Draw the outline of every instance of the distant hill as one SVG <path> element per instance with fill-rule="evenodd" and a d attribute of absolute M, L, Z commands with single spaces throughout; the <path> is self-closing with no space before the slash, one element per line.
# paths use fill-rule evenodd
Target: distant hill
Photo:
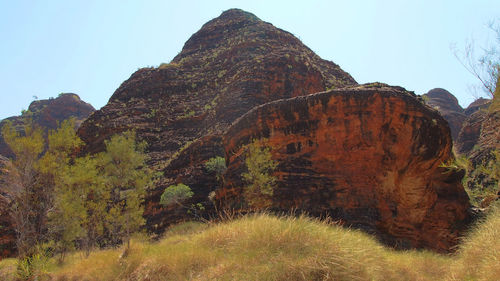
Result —
<path fill-rule="evenodd" d="M 456 140 L 464 122 L 467 117 L 463 108 L 459 105 L 458 101 L 455 96 L 446 90 L 441 88 L 435 88 L 423 95 L 427 97 L 427 104 L 440 112 L 443 117 L 448 121 L 450 127 L 453 140 Z"/>
<path fill-rule="evenodd" d="M 31 119 L 37 125 L 47 131 L 51 129 L 56 129 L 59 123 L 64 120 L 71 118 L 75 118 L 76 124 L 78 126 L 95 110 L 93 106 L 81 100 L 78 95 L 71 93 L 63 93 L 58 96 L 59 97 L 42 100 L 36 100 L 31 103 L 26 111 L 23 111 L 22 115 L 10 117 L 5 119 L 0 122 L 0 128 L 2 128 L 6 121 L 10 121 L 16 127 L 21 128 L 27 119 Z M 8 157 L 12 157 L 12 153 L 4 141 L 2 136 L 0 134 L 0 154 Z"/>

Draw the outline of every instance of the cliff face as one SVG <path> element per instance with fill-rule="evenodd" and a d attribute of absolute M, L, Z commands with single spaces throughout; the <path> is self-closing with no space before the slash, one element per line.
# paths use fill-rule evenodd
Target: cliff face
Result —
<path fill-rule="evenodd" d="M 469 154 L 475 146 L 478 147 L 478 143 L 481 132 L 481 128 L 484 121 L 488 113 L 488 108 L 491 103 L 491 99 L 479 98 L 469 105 L 463 112 L 468 116 L 463 123 L 462 127 L 459 133 L 455 143 L 456 147 L 456 152 L 463 154 Z"/>
<path fill-rule="evenodd" d="M 75 118 L 76 125 L 79 126 L 95 109 L 89 104 L 81 100 L 78 95 L 70 93 L 60 94 L 57 98 L 33 101 L 26 112 L 19 116 L 10 117 L 0 122 L 0 130 L 8 119 L 15 126 L 20 128 L 24 123 L 27 120 L 31 118 L 36 125 L 47 131 L 51 129 L 56 129 L 59 123 L 64 120 L 71 118 Z M 0 154 L 1 154 L 7 157 L 13 157 L 12 153 L 4 141 L 0 133 Z"/>
<path fill-rule="evenodd" d="M 478 111 L 472 113 L 464 122 L 457 139 L 456 144 L 456 152 L 468 155 L 473 149 L 478 147 L 478 143 L 481 132 L 482 125 L 485 120 L 487 116 L 487 111 L 478 110 Z"/>
<path fill-rule="evenodd" d="M 299 209 L 315 215 L 330 214 L 333 218 L 375 234 L 384 242 L 401 248 L 424 247 L 446 252 L 458 243 L 457 239 L 468 219 L 468 198 L 460 182 L 463 171 L 447 172 L 438 166 L 451 157 L 452 142 L 448 125 L 438 112 L 429 108 L 404 89 L 380 84 L 373 84 L 328 91 L 307 96 L 276 101 L 258 107 L 243 116 L 232 125 L 224 136 L 224 145 L 228 167 L 225 187 L 218 191 L 219 200 L 227 207 L 242 206 L 241 187 L 245 185 L 240 176 L 244 169 L 245 147 L 254 139 L 261 139 L 271 150 L 272 156 L 279 164 L 275 174 L 279 179 L 273 197 L 273 208 L 280 210 Z"/>
<path fill-rule="evenodd" d="M 468 116 L 469 116 L 478 111 L 483 109 L 487 109 L 489 106 L 491 102 L 491 99 L 484 98 L 480 97 L 470 104 L 464 111 L 464 113 Z"/>
<path fill-rule="evenodd" d="M 194 167 L 200 167 L 201 163 L 221 152 L 222 148 L 216 141 L 211 149 L 205 147 L 203 157 L 197 160 L 197 164 L 186 161 L 181 166 L 178 160 L 175 168 L 170 166 L 179 155 L 191 145 L 207 146 L 199 141 L 208 136 L 220 136 L 232 122 L 255 106 L 275 100 L 305 95 L 331 88 L 357 84 L 353 78 L 334 63 L 321 59 L 291 34 L 260 20 L 252 14 L 239 10 L 233 9 L 208 22 L 186 42 L 181 52 L 168 64 L 163 64 L 156 68 L 146 68 L 137 71 L 116 90 L 106 106 L 94 113 L 80 128 L 78 134 L 87 143 L 86 151 L 91 153 L 103 150 L 103 141 L 115 133 L 131 129 L 136 131 L 139 139 L 148 141 L 149 166 L 166 175 L 152 192 L 148 201 L 146 211 L 149 227 L 162 230 L 162 217 L 169 212 L 158 206 L 159 196 L 165 187 L 180 180 L 181 173 L 193 172 Z M 205 183 L 193 180 L 191 188 L 200 190 L 206 188 Z M 199 195 L 205 198 L 214 186 Z M 204 173 L 203 169 L 195 173 Z M 180 173 L 174 176 L 173 171 Z"/>
<path fill-rule="evenodd" d="M 467 153 L 474 168 L 483 165 L 491 169 L 495 170 L 495 165 L 500 159 L 494 157 L 493 152 L 500 149 L 500 79 L 498 79 L 494 96 L 487 108 L 476 112 L 472 116 L 476 114 L 481 114 L 480 133 L 474 148 Z M 472 170 L 469 175 L 471 179 L 468 184 L 471 189 L 478 188 L 487 189 L 492 188 L 498 190 L 498 195 L 500 199 L 500 182 L 493 174 L 495 173 L 486 173 L 482 170 L 476 171 Z"/>
<path fill-rule="evenodd" d="M 449 124 L 451 131 L 451 135 L 453 140 L 457 140 L 460 131 L 462 127 L 463 123 L 467 117 L 464 110 L 458 103 L 456 97 L 446 90 L 441 88 L 434 88 L 424 95 L 428 98 L 427 104 L 440 112 L 444 118 Z"/>

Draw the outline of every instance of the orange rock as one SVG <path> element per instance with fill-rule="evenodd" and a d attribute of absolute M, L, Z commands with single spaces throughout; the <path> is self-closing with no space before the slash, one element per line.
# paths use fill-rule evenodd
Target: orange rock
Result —
<path fill-rule="evenodd" d="M 402 248 L 428 248 L 446 252 L 454 246 L 469 217 L 469 205 L 468 198 L 460 182 L 463 171 L 447 171 L 438 166 L 451 158 L 452 142 L 448 125 L 438 112 L 427 107 L 412 94 L 399 87 L 390 87 L 379 83 L 341 89 L 267 103 L 252 110 L 236 121 L 225 134 L 224 141 L 228 167 L 225 177 L 227 181 L 225 188 L 219 191 L 218 196 L 223 205 L 230 207 L 242 205 L 241 187 L 245 185 L 240 176 L 244 169 L 245 146 L 253 139 L 262 139 L 270 147 L 273 157 L 279 164 L 275 174 L 279 179 L 273 198 L 273 208 L 280 210 L 298 209 L 306 211 L 313 215 L 328 215 L 349 225 L 374 233 L 384 242 Z"/>

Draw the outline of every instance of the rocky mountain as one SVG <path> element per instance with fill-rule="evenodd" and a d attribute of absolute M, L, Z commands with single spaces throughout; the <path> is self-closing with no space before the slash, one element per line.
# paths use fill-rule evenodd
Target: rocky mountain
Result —
<path fill-rule="evenodd" d="M 490 103 L 486 104 L 488 106 L 486 109 L 480 110 L 471 115 L 471 117 L 477 117 L 480 127 L 479 134 L 473 147 L 467 153 L 473 167 L 477 167 L 483 165 L 491 169 L 500 159 L 495 159 L 493 153 L 496 150 L 500 150 L 500 78 L 497 82 L 495 94 Z M 493 188 L 497 190 L 500 198 L 500 182 L 487 173 L 472 170 L 468 176 L 472 179 L 468 184 L 471 189 L 479 187 L 486 188 Z M 463 132 L 466 128 L 464 126 Z"/>
<path fill-rule="evenodd" d="M 285 210 L 297 208 L 319 215 L 328 213 L 348 224 L 376 234 L 384 242 L 401 247 L 425 247 L 447 252 L 455 243 L 469 218 L 467 197 L 461 185 L 459 172 L 445 173 L 438 165 L 451 158 L 452 143 L 449 127 L 439 113 L 426 106 L 412 94 L 401 88 L 378 84 L 358 86 L 354 79 L 334 63 L 321 59 L 291 34 L 258 19 L 255 15 L 233 8 L 207 23 L 186 42 L 181 52 L 168 64 L 138 70 L 115 91 L 107 105 L 94 113 L 80 127 L 78 134 L 86 144 L 85 153 L 94 153 L 104 149 L 104 140 L 116 133 L 134 129 L 139 139 L 148 142 L 149 166 L 163 175 L 149 193 L 144 214 L 148 229 L 159 233 L 168 225 L 186 217 L 186 211 L 176 207 L 160 207 L 159 200 L 164 189 L 172 184 L 183 183 L 191 187 L 195 194 L 189 203 L 203 203 L 209 212 L 212 205 L 207 197 L 215 191 L 217 204 L 221 206 L 241 206 L 241 176 L 244 146 L 253 138 L 267 138 L 275 159 L 281 162 L 277 174 L 280 180 L 274 203 L 274 209 Z M 221 187 L 214 174 L 205 168 L 206 161 L 215 156 L 225 156 L 228 167 L 225 186 Z"/>
<path fill-rule="evenodd" d="M 172 222 L 185 216 L 185 211 L 166 210 L 158 205 L 160 195 L 168 185 L 181 181 L 190 186 L 196 194 L 192 201 L 207 201 L 208 194 L 216 188 L 215 176 L 207 174 L 203 167 L 203 162 L 216 155 L 223 156 L 223 149 L 219 139 L 232 122 L 254 107 L 271 101 L 310 94 L 328 89 L 357 84 L 355 80 L 334 63 L 320 58 L 293 35 L 259 19 L 253 14 L 236 9 L 223 12 L 219 17 L 208 22 L 186 42 L 182 50 L 170 63 L 161 65 L 157 68 L 146 68 L 138 70 L 114 92 L 107 105 L 94 113 L 80 128 L 78 134 L 87 144 L 86 151 L 91 153 L 103 150 L 103 140 L 118 132 L 135 129 L 139 139 L 148 141 L 149 164 L 156 170 L 163 172 L 165 176 L 151 193 L 146 208 L 147 225 L 154 230 L 161 231 L 167 222 Z"/>
<path fill-rule="evenodd" d="M 15 126 L 20 128 L 27 119 L 32 119 L 34 123 L 45 130 L 56 129 L 59 123 L 64 120 L 74 117 L 77 126 L 79 126 L 95 109 L 89 104 L 81 100 L 78 95 L 71 93 L 62 93 L 56 98 L 52 98 L 44 100 L 38 100 L 34 101 L 29 105 L 28 110 L 24 111 L 22 115 L 10 117 L 1 121 L 0 124 L 0 129 L 2 128 L 6 121 L 10 121 Z M 12 157 L 12 153 L 4 141 L 0 133 L 0 154 L 8 157 Z"/>
<path fill-rule="evenodd" d="M 487 118 L 488 114 L 488 109 L 491 104 L 491 99 L 479 98 L 469 105 L 464 111 L 467 117 L 463 124 L 457 139 L 456 142 L 456 151 L 461 154 L 469 155 L 472 151 L 474 147 L 479 147 L 479 138 L 481 134 L 481 129 L 484 122 Z"/>
<path fill-rule="evenodd" d="M 480 138 L 482 125 L 488 115 L 486 110 L 477 110 L 465 119 L 462 126 L 455 144 L 456 146 L 456 151 L 460 154 L 468 155 L 473 149 L 473 148 L 478 146 L 479 136 Z"/>
<path fill-rule="evenodd" d="M 482 109 L 487 109 L 489 106 L 491 102 L 491 99 L 480 97 L 470 104 L 464 111 L 464 112 L 467 116 L 471 116 L 474 113 Z"/>
<path fill-rule="evenodd" d="M 436 88 L 431 90 L 422 96 L 426 96 L 427 104 L 440 112 L 441 114 L 449 124 L 453 140 L 456 140 L 464 122 L 467 117 L 464 110 L 458 103 L 458 101 L 455 96 L 446 90 L 441 88 Z"/>
<path fill-rule="evenodd" d="M 236 208 L 242 205 L 241 186 L 245 185 L 240 174 L 245 171 L 245 147 L 256 138 L 262 140 L 264 146 L 269 147 L 273 158 L 279 163 L 274 175 L 279 178 L 273 197 L 273 209 L 284 211 L 293 209 L 315 215 L 329 214 L 333 219 L 377 235 L 382 241 L 400 248 L 429 248 L 441 251 L 447 251 L 457 244 L 460 235 L 470 219 L 468 197 L 460 182 L 464 171 L 447 171 L 439 165 L 452 157 L 452 141 L 448 125 L 438 112 L 431 109 L 418 100 L 414 94 L 401 88 L 377 83 L 339 89 L 267 103 L 252 110 L 236 121 L 228 130 L 223 139 L 228 167 L 225 187 L 218 191 L 219 198 L 225 207 Z"/>

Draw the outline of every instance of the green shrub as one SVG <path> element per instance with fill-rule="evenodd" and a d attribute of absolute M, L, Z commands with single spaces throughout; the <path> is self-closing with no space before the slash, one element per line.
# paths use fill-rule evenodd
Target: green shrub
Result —
<path fill-rule="evenodd" d="M 165 189 L 165 190 L 161 196 L 160 200 L 160 204 L 166 206 L 176 203 L 174 204 L 182 205 L 181 202 L 192 197 L 194 194 L 191 190 L 189 186 L 180 183 L 176 185 L 171 185 Z"/>
<path fill-rule="evenodd" d="M 242 174 L 243 179 L 247 182 L 247 186 L 244 187 L 244 197 L 250 207 L 257 209 L 262 209 L 270 206 L 272 202 L 271 200 L 273 195 L 276 179 L 273 173 L 276 168 L 278 163 L 272 159 L 272 156 L 268 147 L 263 147 L 264 140 L 259 141 L 254 140 L 247 148 L 245 163 L 248 171 Z"/>
<path fill-rule="evenodd" d="M 210 172 L 211 172 L 215 173 L 218 180 L 222 180 L 223 175 L 227 168 L 226 166 L 225 159 L 224 157 L 216 156 L 218 157 L 213 157 L 208 160 L 204 165 L 206 169 Z"/>

